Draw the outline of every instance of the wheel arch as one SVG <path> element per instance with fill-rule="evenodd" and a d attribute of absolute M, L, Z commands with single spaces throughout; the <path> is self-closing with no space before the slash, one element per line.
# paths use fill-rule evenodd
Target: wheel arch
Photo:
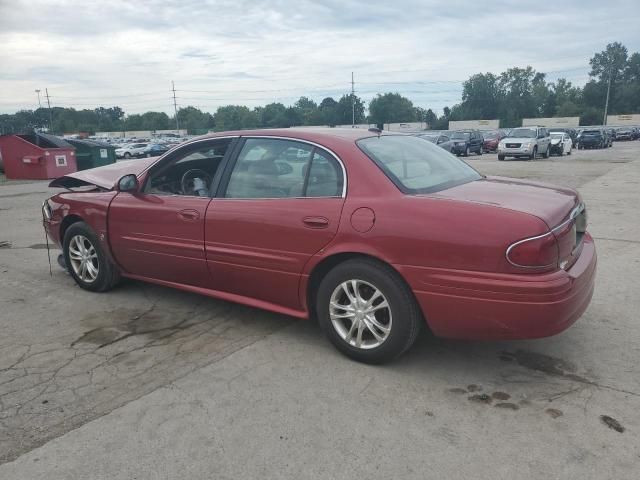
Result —
<path fill-rule="evenodd" d="M 389 262 L 377 255 L 370 253 L 358 251 L 343 251 L 333 253 L 323 258 L 316 264 L 312 268 L 308 276 L 307 282 L 304 291 L 304 299 L 310 319 L 316 320 L 316 301 L 314 292 L 316 292 L 324 276 L 332 269 L 338 265 L 347 261 L 355 259 L 364 259 L 378 263 L 387 267 L 395 272 L 408 289 L 417 305 L 422 315 L 427 328 L 429 328 L 428 322 L 425 315 L 416 299 L 412 289 L 401 273 Z"/>
<path fill-rule="evenodd" d="M 60 243 L 63 244 L 65 235 L 68 228 L 73 224 L 79 222 L 83 222 L 84 220 L 80 215 L 74 214 L 68 214 L 62 219 L 59 232 L 60 236 Z"/>

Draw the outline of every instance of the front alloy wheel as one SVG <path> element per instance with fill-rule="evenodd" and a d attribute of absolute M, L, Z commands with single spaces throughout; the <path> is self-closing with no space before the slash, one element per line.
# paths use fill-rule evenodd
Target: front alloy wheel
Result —
<path fill-rule="evenodd" d="M 379 347 L 387 338 L 392 328 L 392 314 L 387 299 L 374 285 L 361 280 L 354 279 L 343 282 L 336 287 L 331 296 L 329 312 L 332 324 L 339 336 L 347 343 L 355 348 L 369 349 Z"/>
<path fill-rule="evenodd" d="M 84 282 L 89 283 L 93 283 L 99 275 L 99 265 L 98 256 L 95 248 L 88 238 L 82 235 L 75 235 L 70 240 L 68 249 L 70 265 L 76 275 Z"/>

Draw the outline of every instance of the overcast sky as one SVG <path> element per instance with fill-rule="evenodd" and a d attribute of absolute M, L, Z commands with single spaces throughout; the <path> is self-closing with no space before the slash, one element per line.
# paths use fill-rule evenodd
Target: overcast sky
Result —
<path fill-rule="evenodd" d="M 378 92 L 400 92 L 419 106 L 439 110 L 460 101 L 461 82 L 476 72 L 500 72 L 511 66 L 530 66 L 548 73 L 551 80 L 562 76 L 579 85 L 587 80 L 589 58 L 612 41 L 620 41 L 632 51 L 640 51 L 640 0 L 491 1 L 371 0 L 268 0 L 92 1 L 0 0 L 0 113 L 38 107 L 35 90 L 48 88 L 53 106 L 71 106 L 79 109 L 118 105 L 128 113 L 173 110 L 171 80 L 175 81 L 179 106 L 194 105 L 212 113 L 220 104 L 262 105 L 276 100 L 290 105 L 302 94 L 318 101 L 329 95 L 337 97 L 350 90 L 351 71 L 355 72 L 356 92 L 367 101 Z"/>

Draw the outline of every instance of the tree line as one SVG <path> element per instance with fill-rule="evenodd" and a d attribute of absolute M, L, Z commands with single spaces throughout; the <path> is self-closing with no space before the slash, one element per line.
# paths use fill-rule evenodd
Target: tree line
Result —
<path fill-rule="evenodd" d="M 499 119 L 502 127 L 519 126 L 522 118 L 579 116 L 581 125 L 602 124 L 607 88 L 610 88 L 609 114 L 640 113 L 640 53 L 630 54 L 624 45 L 615 41 L 590 59 L 589 81 L 581 88 L 562 78 L 547 82 L 547 75 L 530 68 L 511 68 L 497 75 L 492 73 L 477 73 L 463 83 L 462 102 L 451 107 L 444 107 L 442 115 L 438 115 L 431 109 L 417 106 L 409 99 L 397 93 L 390 92 L 378 95 L 367 104 L 357 95 L 345 94 L 337 100 L 329 96 L 318 103 L 303 95 L 291 106 L 275 103 L 253 108 L 240 105 L 221 106 L 214 113 L 204 112 L 192 106 L 178 109 L 177 119 L 161 111 L 127 115 L 119 106 L 79 110 L 54 106 L 50 111 L 44 108 L 0 115 L 0 133 L 19 133 L 30 129 L 50 126 L 54 133 L 138 130 L 162 130 L 176 128 L 176 124 L 192 133 L 197 134 L 210 130 L 230 130 L 254 128 L 282 128 L 305 125 L 350 125 L 354 116 L 356 123 L 378 124 L 422 121 L 434 129 L 446 129 L 450 120 Z"/>

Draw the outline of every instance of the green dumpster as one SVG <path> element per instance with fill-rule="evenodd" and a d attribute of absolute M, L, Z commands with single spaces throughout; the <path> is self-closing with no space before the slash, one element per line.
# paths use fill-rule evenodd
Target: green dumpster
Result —
<path fill-rule="evenodd" d="M 75 147 L 76 151 L 77 170 L 84 170 L 115 163 L 116 159 L 115 150 L 115 146 L 106 143 L 85 139 L 66 139 L 66 141 Z"/>

